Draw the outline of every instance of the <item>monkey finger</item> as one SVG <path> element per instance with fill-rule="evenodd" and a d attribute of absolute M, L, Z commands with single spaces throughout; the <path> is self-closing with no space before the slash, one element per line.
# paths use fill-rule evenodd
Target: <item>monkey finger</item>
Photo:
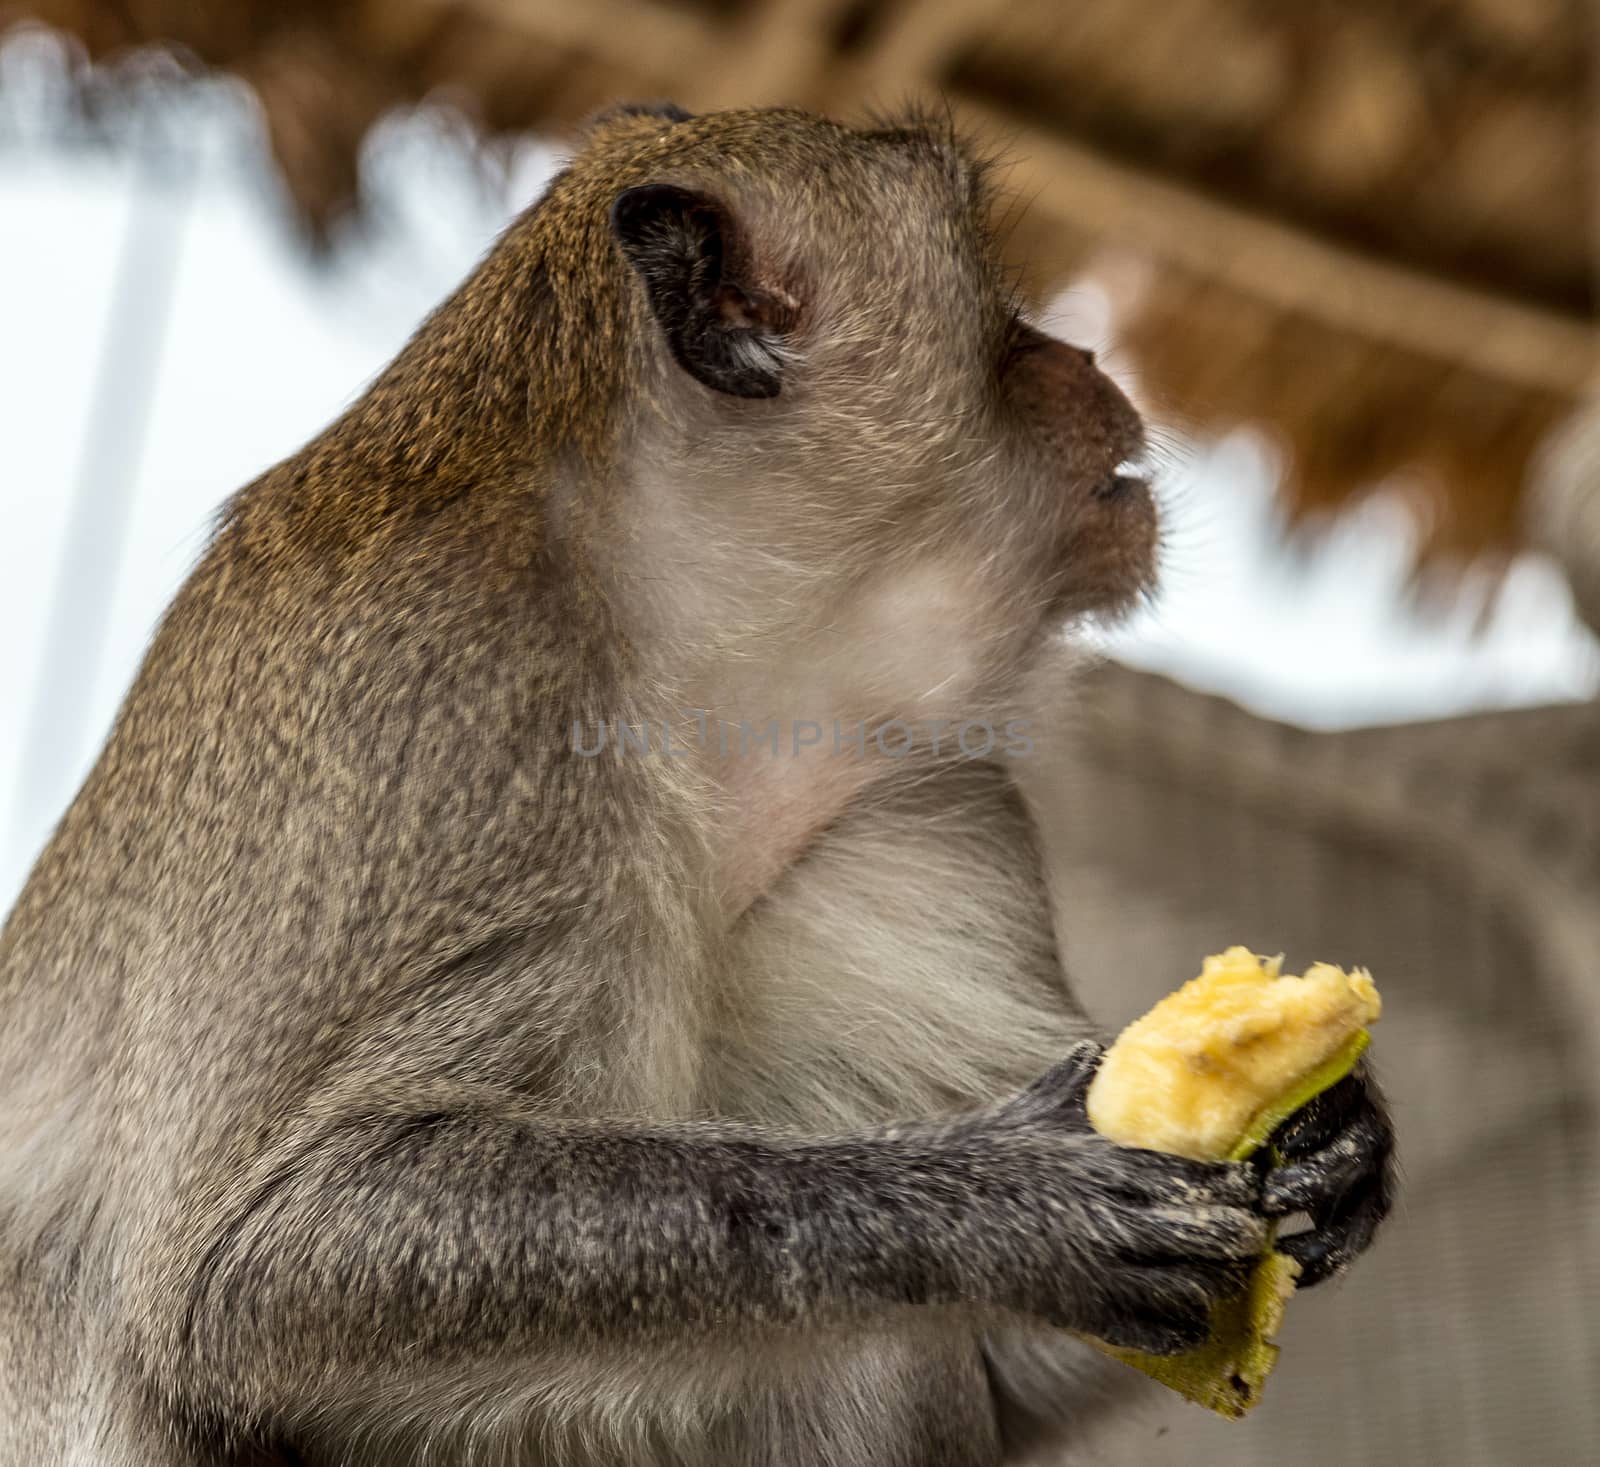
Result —
<path fill-rule="evenodd" d="M 1159 1208 L 1146 1211 L 1130 1231 L 1130 1252 L 1136 1257 L 1177 1261 L 1197 1259 L 1246 1262 L 1258 1258 L 1266 1242 L 1266 1222 L 1254 1212 L 1240 1207 L 1209 1206 L 1197 1208 Z"/>
<path fill-rule="evenodd" d="M 1248 1163 L 1199 1161 L 1147 1149 L 1124 1147 L 1106 1141 L 1101 1182 L 1112 1197 L 1131 1206 L 1150 1205 L 1190 1208 L 1216 1206 L 1254 1209 L 1258 1204 L 1260 1180 Z"/>
<path fill-rule="evenodd" d="M 1333 1141 L 1367 1099 L 1365 1076 L 1357 1069 L 1310 1101 L 1281 1124 L 1270 1139 L 1269 1146 L 1284 1156 L 1297 1157 L 1321 1151 Z"/>
<path fill-rule="evenodd" d="M 1341 1271 L 1367 1248 L 1390 1207 L 1391 1189 L 1386 1173 L 1380 1172 L 1371 1184 L 1349 1195 L 1314 1229 L 1277 1239 L 1276 1249 L 1300 1263 L 1299 1288 L 1312 1287 Z"/>
<path fill-rule="evenodd" d="M 1083 1040 L 1074 1045 L 1065 1057 L 1002 1108 L 1001 1114 L 1009 1120 L 1027 1120 L 1058 1117 L 1079 1128 L 1087 1128 L 1088 1122 L 1083 1097 L 1104 1053 L 1104 1047 L 1094 1040 Z"/>
<path fill-rule="evenodd" d="M 1105 1303 L 1102 1317 L 1090 1331 L 1108 1343 L 1159 1355 L 1172 1355 L 1202 1344 L 1210 1333 L 1212 1306 L 1218 1291 L 1206 1285 L 1190 1270 L 1176 1267 L 1137 1270 L 1124 1275 L 1128 1285 Z"/>
<path fill-rule="evenodd" d="M 1382 1169 L 1392 1151 L 1392 1135 L 1387 1121 L 1374 1106 L 1366 1105 L 1321 1149 L 1268 1173 L 1263 1182 L 1261 1205 L 1267 1216 L 1280 1216 L 1297 1211 L 1314 1212 L 1335 1202 Z"/>
<path fill-rule="evenodd" d="M 1164 1356 L 1179 1354 L 1203 1344 L 1209 1335 L 1209 1312 L 1199 1312 L 1178 1323 L 1150 1320 L 1134 1316 L 1121 1317 L 1096 1334 L 1108 1344 L 1149 1354 Z"/>

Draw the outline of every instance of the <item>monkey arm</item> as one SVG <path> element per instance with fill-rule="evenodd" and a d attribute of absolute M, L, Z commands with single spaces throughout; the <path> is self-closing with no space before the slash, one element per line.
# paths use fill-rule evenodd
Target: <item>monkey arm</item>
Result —
<path fill-rule="evenodd" d="M 394 1389 L 490 1362 L 498 1369 L 545 1354 L 671 1339 L 748 1324 L 783 1325 L 904 1305 L 1021 1294 L 997 1265 L 990 1218 L 963 1180 L 959 1147 L 926 1133 L 805 1142 L 705 1126 L 654 1127 L 538 1121 L 486 1104 L 433 1109 L 424 1105 L 361 1119 L 326 1135 L 268 1181 L 207 1252 L 190 1292 L 179 1374 L 266 1413 L 340 1405 L 325 1393 L 387 1380 Z"/>
<path fill-rule="evenodd" d="M 922 1124 L 812 1141 L 708 1125 L 647 1126 L 545 1121 L 455 1096 L 449 1106 L 424 1103 L 358 1118 L 326 1134 L 268 1180 L 209 1247 L 189 1287 L 177 1376 L 211 1400 L 219 1393 L 255 1414 L 339 1408 L 338 1391 L 402 1391 L 425 1380 L 555 1355 L 565 1359 L 610 1344 L 672 1343 L 741 1327 L 794 1325 L 902 1306 L 950 1304 L 1031 1310 L 1065 1324 L 1104 1327 L 1105 1317 L 1127 1318 L 1133 1338 L 1160 1341 L 1136 1316 L 1164 1307 L 1160 1267 L 1121 1281 L 1096 1248 L 1108 1232 L 1106 1207 L 1132 1207 L 1112 1236 L 1170 1262 L 1174 1238 L 1157 1228 L 1141 1243 L 1136 1216 L 1161 1217 L 1151 1189 L 1177 1165 L 1192 1198 L 1197 1181 L 1236 1185 L 1232 1172 L 1116 1148 L 1094 1136 L 1050 1134 L 1051 1163 L 1033 1133 L 1001 1109 L 956 1122 Z M 1212 1252 L 1240 1255 L 1262 1236 L 1245 1209 L 1215 1206 L 1237 1224 Z M 1206 1290 L 1187 1287 L 1165 1302 L 1203 1328 Z M 1103 1170 L 1112 1158 L 1130 1158 L 1134 1173 Z M 1183 1219 L 1184 1243 L 1194 1245 L 1195 1219 Z"/>

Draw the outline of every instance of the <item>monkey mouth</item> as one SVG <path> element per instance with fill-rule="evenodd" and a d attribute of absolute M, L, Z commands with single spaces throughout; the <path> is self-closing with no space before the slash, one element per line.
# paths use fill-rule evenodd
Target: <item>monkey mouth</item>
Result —
<path fill-rule="evenodd" d="M 1098 483 L 1091 492 L 1093 498 L 1102 501 L 1112 501 L 1134 495 L 1150 496 L 1151 492 L 1150 475 L 1139 460 L 1126 460 Z"/>
<path fill-rule="evenodd" d="M 1131 608 L 1156 579 L 1159 516 L 1149 467 L 1142 453 L 1122 460 L 1092 484 L 1073 519 L 1069 541 L 1069 601 L 1082 612 L 1113 615 Z"/>
<path fill-rule="evenodd" d="M 1153 476 L 1153 470 L 1142 437 L 1125 447 L 1123 455 L 1095 484 L 1091 491 L 1092 497 L 1101 500 L 1113 500 L 1129 495 L 1150 494 Z"/>

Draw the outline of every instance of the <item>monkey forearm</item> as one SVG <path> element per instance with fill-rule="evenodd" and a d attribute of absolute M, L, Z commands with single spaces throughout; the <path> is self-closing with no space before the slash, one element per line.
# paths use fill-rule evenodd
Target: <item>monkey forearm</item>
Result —
<path fill-rule="evenodd" d="M 322 1144 L 262 1194 L 213 1250 L 194 1284 L 186 1338 L 193 1369 L 229 1372 L 233 1388 L 280 1399 L 350 1375 L 328 1369 L 317 1348 L 346 1364 L 364 1361 L 380 1373 L 445 1366 L 491 1352 L 503 1355 L 757 1322 L 783 1324 L 910 1303 L 1019 1303 L 1028 1283 L 1023 1176 L 987 1176 L 966 1124 L 913 1126 L 870 1136 L 804 1141 L 710 1127 L 646 1128 L 537 1122 L 490 1112 L 413 1112 L 363 1123 Z"/>

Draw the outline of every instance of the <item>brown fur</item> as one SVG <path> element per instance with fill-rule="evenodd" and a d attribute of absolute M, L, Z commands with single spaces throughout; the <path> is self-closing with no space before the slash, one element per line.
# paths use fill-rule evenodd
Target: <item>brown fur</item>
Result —
<path fill-rule="evenodd" d="M 752 720 L 1034 717 L 1048 738 L 1060 698 L 1054 634 L 1072 613 L 1125 603 L 1149 577 L 1155 524 L 1146 494 L 1112 472 L 1141 439 L 1135 414 L 1085 357 L 1014 322 L 984 228 L 981 171 L 938 125 L 855 132 L 796 113 L 614 116 L 354 407 L 319 438 L 238 494 L 158 633 L 102 757 L 37 866 L 0 944 L 0 1460 L 112 1464 L 249 1462 L 998 1463 L 1020 1379 L 1062 1381 L 1066 1325 L 1166 1348 L 1202 1328 L 1207 1304 L 1261 1240 L 1252 1178 L 1101 1143 L 1079 1120 L 1084 1026 L 1061 979 L 1037 830 L 1001 757 L 580 757 L 572 729 L 676 721 L 685 705 Z M 724 209 L 730 271 L 783 366 L 782 393 L 761 401 L 710 392 L 677 366 L 607 219 L 618 190 L 655 181 L 707 192 Z"/>

